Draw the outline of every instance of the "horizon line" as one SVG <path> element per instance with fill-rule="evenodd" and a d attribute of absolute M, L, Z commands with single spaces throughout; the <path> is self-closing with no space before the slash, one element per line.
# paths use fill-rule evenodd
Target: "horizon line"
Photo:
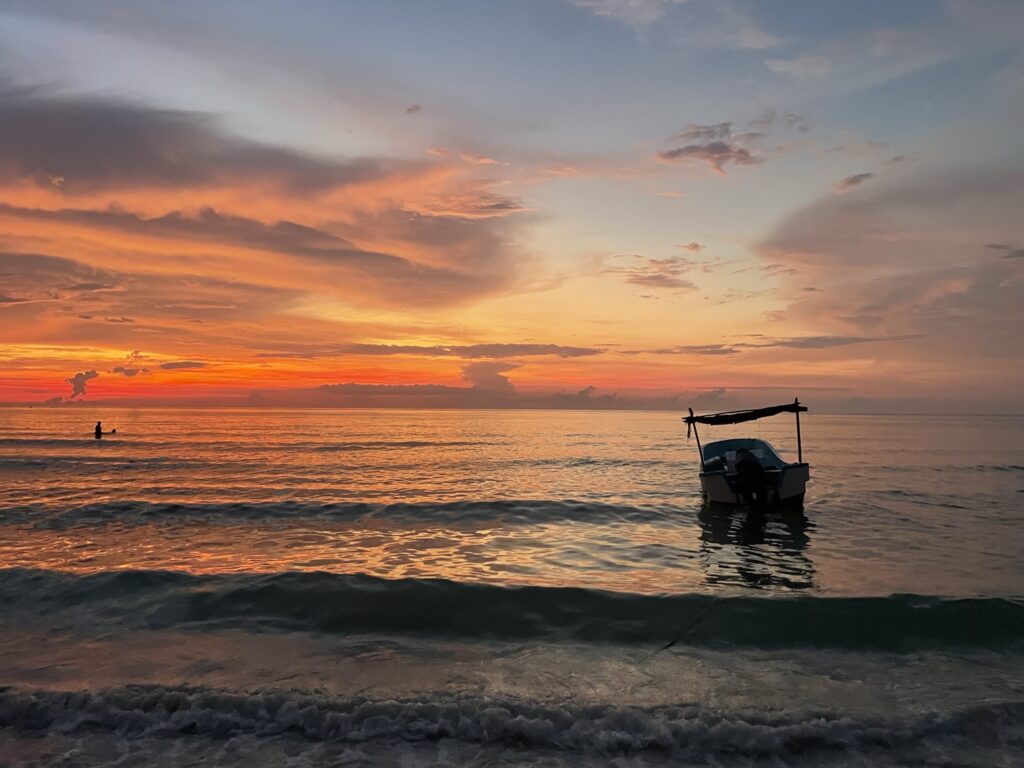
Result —
<path fill-rule="evenodd" d="M 134 410 L 141 409 L 164 410 L 241 410 L 264 411 L 320 411 L 324 410 L 403 411 L 583 411 L 598 412 L 621 411 L 638 412 L 685 413 L 685 408 L 676 409 L 661 407 L 626 406 L 616 407 L 592 407 L 568 405 L 559 407 L 500 405 L 472 406 L 440 406 L 422 405 L 418 406 L 378 405 L 305 405 L 301 406 L 236 404 L 163 405 L 146 403 L 134 404 L 101 404 L 79 403 L 75 400 L 73 407 L 113 410 Z M 1024 417 L 1024 412 L 960 411 L 847 411 L 813 408 L 804 415 L 867 416 L 938 416 L 1004 417 Z M 56 404 L 34 403 L 0 403 L 0 410 L 31 409 L 57 410 L 72 407 L 72 403 Z"/>

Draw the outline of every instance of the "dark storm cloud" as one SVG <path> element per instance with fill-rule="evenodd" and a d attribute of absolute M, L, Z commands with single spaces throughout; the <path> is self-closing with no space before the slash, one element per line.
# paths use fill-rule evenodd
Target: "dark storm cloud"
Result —
<path fill-rule="evenodd" d="M 0 179 L 32 178 L 70 193 L 105 187 L 142 186 L 174 187 L 221 184 L 226 180 L 270 180 L 294 192 L 315 192 L 372 179 L 389 173 L 384 164 L 376 160 L 329 161 L 281 148 L 259 144 L 225 134 L 208 115 L 192 112 L 150 108 L 98 97 L 58 95 L 41 88 L 0 87 Z"/>
<path fill-rule="evenodd" d="M 140 374 L 146 374 L 150 372 L 148 368 L 142 368 L 118 366 L 113 368 L 110 372 L 116 374 L 122 375 L 126 377 L 132 378 Z"/>

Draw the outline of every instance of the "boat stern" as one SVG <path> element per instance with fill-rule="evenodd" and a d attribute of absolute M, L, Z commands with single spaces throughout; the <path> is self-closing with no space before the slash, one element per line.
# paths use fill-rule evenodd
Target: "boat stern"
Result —
<path fill-rule="evenodd" d="M 809 465 L 805 463 L 786 464 L 780 469 L 766 473 L 767 487 L 772 491 L 769 495 L 768 503 L 772 505 L 801 503 L 804 497 L 807 483 L 810 477 Z M 736 488 L 736 476 L 723 470 L 700 472 L 700 482 L 702 494 L 706 502 L 720 504 L 741 505 L 745 502 Z"/>

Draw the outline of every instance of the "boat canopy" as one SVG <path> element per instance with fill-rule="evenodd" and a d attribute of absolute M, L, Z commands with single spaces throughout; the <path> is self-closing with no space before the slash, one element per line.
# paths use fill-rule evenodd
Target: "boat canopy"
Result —
<path fill-rule="evenodd" d="M 689 408 L 689 415 L 682 419 L 687 425 L 687 437 L 691 437 L 691 431 L 696 435 L 696 424 L 716 425 L 736 424 L 759 419 L 783 413 L 794 413 L 796 417 L 796 430 L 798 453 L 798 462 L 803 464 L 799 414 L 808 410 L 806 406 L 801 405 L 797 397 L 792 403 L 753 409 L 731 411 L 708 414 L 698 416 L 693 413 L 693 409 Z M 701 469 L 704 470 L 704 456 L 701 448 L 699 436 L 696 436 L 698 450 L 701 460 Z"/>
<path fill-rule="evenodd" d="M 730 411 L 701 415 L 693 415 L 692 410 L 690 415 L 683 419 L 689 425 L 695 424 L 718 425 L 736 424 L 759 419 L 787 412 L 798 413 L 808 411 L 807 407 L 800 404 L 797 399 L 793 403 L 754 409 Z"/>

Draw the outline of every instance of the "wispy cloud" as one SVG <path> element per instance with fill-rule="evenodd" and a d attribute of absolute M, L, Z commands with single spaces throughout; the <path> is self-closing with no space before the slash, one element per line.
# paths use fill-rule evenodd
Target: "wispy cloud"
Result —
<path fill-rule="evenodd" d="M 844 178 L 832 185 L 837 193 L 844 193 L 855 187 L 856 187 L 873 178 L 876 174 L 869 172 L 858 173 Z"/>
<path fill-rule="evenodd" d="M 1003 252 L 1003 258 L 1009 259 L 1024 258 L 1024 248 L 1015 248 L 1007 244 L 993 243 L 985 244 L 985 248 Z"/>
<path fill-rule="evenodd" d="M 765 59 L 765 65 L 774 72 L 790 76 L 799 80 L 812 79 L 819 79 L 827 76 L 831 71 L 831 63 L 828 58 L 821 56 L 802 56 L 792 59 Z"/>
<path fill-rule="evenodd" d="M 498 192 L 494 183 L 477 175 L 476 166 L 492 164 L 492 158 L 464 153 L 470 162 L 418 162 L 380 158 L 335 159 L 250 141 L 227 133 L 208 115 L 152 108 L 113 99 L 60 95 L 48 90 L 6 87 L 0 99 L 0 187 L 32 190 L 30 207 L 3 203 L 0 215 L 12 222 L 34 246 L 74 233 L 100 253 L 107 250 L 148 270 L 167 272 L 166 261 L 200 247 L 211 249 L 209 262 L 225 276 L 231 271 L 274 285 L 285 274 L 294 289 L 345 295 L 365 304 L 455 304 L 512 287 L 530 261 L 514 244 L 514 216 L 526 209 L 522 201 Z M 107 289 L 103 280 L 82 280 L 81 291 Z M 112 323 L 128 323 L 136 317 L 107 315 Z M 58 190 L 48 181 L 55 174 L 65 178 Z"/>
<path fill-rule="evenodd" d="M 746 351 L 779 348 L 786 348 L 808 350 L 817 350 L 861 344 L 887 342 L 897 342 L 920 338 L 920 335 L 883 336 L 879 337 L 828 335 L 764 338 L 757 341 L 736 341 L 738 342 L 678 346 L 647 350 L 639 350 L 635 352 L 657 355 L 687 355 L 732 356 Z"/>
<path fill-rule="evenodd" d="M 716 141 L 705 144 L 694 144 L 658 152 L 657 157 L 660 161 L 669 162 L 694 161 L 706 163 L 718 173 L 725 175 L 725 166 L 729 164 L 742 165 L 756 165 L 764 162 L 762 158 L 752 155 L 750 151 L 731 143 L 722 141 Z"/>
<path fill-rule="evenodd" d="M 695 262 L 685 257 L 677 256 L 662 258 L 651 258 L 634 255 L 629 265 L 607 267 L 604 273 L 622 276 L 626 283 L 650 288 L 663 289 L 688 290 L 695 288 L 694 284 L 683 276 L 695 268 Z"/>
<path fill-rule="evenodd" d="M 494 165 L 498 163 L 496 159 L 491 157 L 471 152 L 460 152 L 460 158 L 465 162 L 477 165 Z"/>
<path fill-rule="evenodd" d="M 787 217 L 760 247 L 765 260 L 790 266 L 795 272 L 781 277 L 788 322 L 821 327 L 825 344 L 848 338 L 916 336 L 915 344 L 905 346 L 898 365 L 943 372 L 931 386 L 960 380 L 967 369 L 984 371 L 989 391 L 1008 393 L 1017 374 L 1007 352 L 1019 348 L 1018 330 L 1024 323 L 1022 259 L 980 259 L 976 243 L 988 243 L 995 252 L 1006 254 L 1021 233 L 1018 201 L 1024 193 L 1024 173 L 1018 170 L 983 168 L 972 171 L 913 170 L 885 185 L 869 186 L 857 195 L 828 195 Z M 802 291 L 810 283 L 820 291 Z M 956 358 L 956 368 L 947 362 Z"/>
<path fill-rule="evenodd" d="M 578 358 L 601 354 L 604 350 L 597 348 L 534 343 L 496 343 L 431 345 L 356 343 L 340 344 L 313 344 L 295 345 L 275 352 L 269 351 L 257 353 L 257 357 L 272 358 L 300 357 L 304 358 L 350 356 L 392 356 L 447 357 L 467 359 L 490 359 L 539 357 Z"/>
<path fill-rule="evenodd" d="M 782 138 L 777 131 L 807 131 L 807 125 L 804 117 L 792 112 L 779 112 L 769 109 L 747 123 L 750 130 L 736 132 L 733 120 L 714 123 L 689 123 L 681 130 L 669 138 L 668 142 L 685 144 L 660 151 L 654 155 L 657 160 L 668 163 L 695 163 L 708 165 L 717 173 L 724 176 L 728 165 L 750 166 L 764 163 L 764 154 L 772 152 L 780 154 L 788 150 L 787 144 L 779 144 L 774 149 L 766 148 L 765 143 L 772 138 Z"/>
<path fill-rule="evenodd" d="M 177 187 L 232 183 L 268 185 L 299 194 L 335 189 L 385 176 L 392 172 L 384 161 L 368 159 L 341 162 L 314 157 L 291 150 L 247 141 L 221 132 L 209 116 L 191 112 L 155 109 L 110 99 L 54 95 L 40 88 L 6 88 L 0 95 L 0 180 L 33 180 L 45 187 L 52 187 L 52 178 L 61 177 L 60 192 L 71 196 L 99 188 Z"/>
<path fill-rule="evenodd" d="M 709 30 L 712 39 L 717 39 L 720 44 L 742 50 L 763 50 L 777 47 L 785 42 L 782 38 L 766 29 L 751 13 L 727 1 L 716 2 L 710 6 L 718 17 Z"/>
<path fill-rule="evenodd" d="M 141 374 L 146 374 L 150 372 L 149 368 L 141 367 L 134 367 L 116 366 L 109 372 L 131 378 Z"/>
<path fill-rule="evenodd" d="M 572 4 L 605 18 L 609 18 L 630 26 L 643 33 L 658 28 L 669 28 L 675 36 L 695 46 L 746 50 L 763 50 L 773 48 L 781 44 L 783 39 L 769 31 L 754 15 L 730 0 L 716 0 L 712 3 L 691 2 L 687 0 L 569 0 Z"/>
<path fill-rule="evenodd" d="M 184 360 L 186 361 L 173 361 L 160 364 L 160 369 L 165 370 L 189 370 L 205 368 L 208 364 L 205 362 Z"/>
<path fill-rule="evenodd" d="M 715 124 L 702 124 L 690 123 L 682 130 L 670 138 L 686 142 L 707 142 L 729 140 L 732 136 L 732 122 L 722 122 Z"/>
<path fill-rule="evenodd" d="M 570 0 L 574 5 L 592 12 L 598 15 L 614 19 L 633 26 L 645 26 L 653 23 L 662 20 L 673 7 L 684 5 L 689 0 Z"/>

